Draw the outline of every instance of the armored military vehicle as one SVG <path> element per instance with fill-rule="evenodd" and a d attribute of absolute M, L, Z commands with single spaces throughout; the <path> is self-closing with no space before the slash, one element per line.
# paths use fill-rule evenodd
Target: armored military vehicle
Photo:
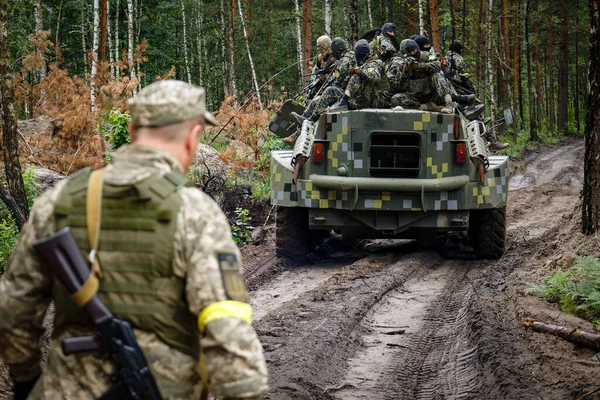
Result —
<path fill-rule="evenodd" d="M 505 222 L 509 169 L 508 157 L 490 154 L 483 136 L 487 125 L 479 119 L 469 120 L 458 109 L 454 115 L 412 110 L 371 109 L 324 113 L 316 123 L 305 120 L 300 128 L 289 115 L 291 111 L 302 112 L 302 106 L 289 100 L 271 122 L 270 130 L 283 137 L 302 129 L 293 150 L 271 151 L 271 202 L 277 206 L 276 229 L 276 246 L 278 255 L 290 258 L 304 257 L 323 241 L 333 230 L 346 238 L 390 238 L 433 239 L 441 232 L 466 231 L 476 256 L 482 258 L 500 258 L 505 250 Z"/>

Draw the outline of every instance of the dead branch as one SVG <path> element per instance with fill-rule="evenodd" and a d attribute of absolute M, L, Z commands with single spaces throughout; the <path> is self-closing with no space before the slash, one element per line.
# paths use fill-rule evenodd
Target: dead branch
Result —
<path fill-rule="evenodd" d="M 338 391 L 347 388 L 355 388 L 355 386 L 347 382 L 345 382 L 339 385 L 333 386 L 328 387 L 323 390 L 323 393 L 326 393 L 332 391 Z"/>
<path fill-rule="evenodd" d="M 577 400 L 582 400 L 600 391 L 600 387 L 597 387 L 597 388 L 586 393 L 576 399 Z"/>
<path fill-rule="evenodd" d="M 537 321 L 533 318 L 521 318 L 521 322 L 526 328 L 530 328 L 537 332 L 551 334 L 578 345 L 599 351 L 600 351 L 600 335 L 582 331 L 577 328 L 548 324 Z"/>

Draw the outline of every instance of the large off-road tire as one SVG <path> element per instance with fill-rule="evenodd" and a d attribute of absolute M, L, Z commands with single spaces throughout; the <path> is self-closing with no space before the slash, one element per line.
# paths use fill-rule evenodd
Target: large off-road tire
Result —
<path fill-rule="evenodd" d="M 491 259 L 497 259 L 502 257 L 505 251 L 506 231 L 506 208 L 499 208 L 493 209 L 475 210 L 471 212 L 471 217 L 469 234 L 475 253 L 478 258 Z"/>
<path fill-rule="evenodd" d="M 319 245 L 321 244 L 325 237 L 321 231 L 312 232 L 309 230 L 308 209 L 301 207 L 278 207 L 276 214 L 276 254 L 281 257 L 297 260 L 304 258 Z"/>

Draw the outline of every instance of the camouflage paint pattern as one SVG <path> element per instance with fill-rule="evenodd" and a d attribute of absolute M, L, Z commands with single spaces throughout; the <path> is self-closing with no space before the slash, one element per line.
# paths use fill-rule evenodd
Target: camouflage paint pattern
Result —
<path fill-rule="evenodd" d="M 38 341 L 43 332 L 43 317 L 52 299 L 53 278 L 46 266 L 39 262 L 32 246 L 35 241 L 54 233 L 54 203 L 66 180 L 39 197 L 35 203 L 29 221 L 23 229 L 5 275 L 0 280 L 0 358 L 8 365 L 13 376 L 20 381 L 30 380 L 40 373 L 40 353 Z M 229 299 L 226 286 L 231 277 L 223 278 L 223 264 L 227 263 L 229 274 L 235 268 L 239 268 L 240 253 L 232 239 L 228 222 L 216 203 L 203 193 L 194 188 L 180 188 L 182 203 L 177 221 L 173 273 L 186 281 L 185 294 L 189 311 L 197 316 L 208 305 Z M 200 340 L 201 356 L 205 362 L 213 391 L 218 398 L 256 398 L 267 390 L 267 373 L 261 345 L 252 326 L 236 318 L 222 318 L 207 323 L 205 334 Z M 55 337 L 49 352 L 45 368 L 29 399 L 94 399 L 103 394 L 110 387 L 109 375 L 113 368 L 112 362 L 89 355 L 64 356 L 60 347 L 60 340 L 65 337 L 94 334 L 91 329 L 74 326 L 59 337 Z M 169 347 L 154 334 L 136 329 L 135 334 L 143 351 L 163 397 L 171 399 L 197 399 L 201 384 L 197 360 Z M 181 165 L 172 155 L 146 147 L 129 144 L 113 153 L 113 160 L 106 169 L 104 180 L 116 185 L 136 182 L 152 174 L 163 174 L 173 170 L 183 172 Z M 98 257 L 102 258 L 102 248 Z"/>
<path fill-rule="evenodd" d="M 297 184 L 292 184 L 293 169 L 290 164 L 292 151 L 273 151 L 271 166 L 271 200 L 273 205 L 289 207 L 305 207 L 315 210 L 349 210 L 355 214 L 367 211 L 407 212 L 406 216 L 442 211 L 455 212 L 464 216 L 464 211 L 475 209 L 505 207 L 507 198 L 509 169 L 508 157 L 487 155 L 491 166 L 486 170 L 484 183 L 480 183 L 476 167 L 468 160 L 463 164 L 456 163 L 456 143 L 466 143 L 465 121 L 461 121 L 457 140 L 454 131 L 455 118 L 460 116 L 437 113 L 405 110 L 401 111 L 368 109 L 364 110 L 324 114 L 316 124 L 315 143 L 321 143 L 326 147 L 322 164 L 316 164 L 310 158 L 302 169 Z M 415 179 L 435 180 L 458 176 L 468 176 L 468 183 L 461 189 L 445 191 L 420 191 L 412 192 L 359 190 L 345 190 L 321 188 L 312 183 L 311 175 L 337 176 L 340 180 L 353 178 L 388 179 L 371 176 L 371 141 L 374 134 L 391 134 L 399 133 L 417 135 L 420 146 L 419 171 Z M 448 228 L 447 223 L 431 218 L 432 228 Z M 407 182 L 412 178 L 403 178 Z"/>

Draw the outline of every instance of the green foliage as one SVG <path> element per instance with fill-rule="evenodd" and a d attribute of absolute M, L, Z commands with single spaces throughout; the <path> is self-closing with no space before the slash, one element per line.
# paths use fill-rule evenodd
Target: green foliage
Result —
<path fill-rule="evenodd" d="M 280 150 L 288 148 L 281 138 L 269 131 L 262 133 L 265 140 L 265 144 L 260 150 L 259 156 L 252 171 L 257 175 L 259 175 L 259 179 L 253 184 L 252 197 L 260 199 L 267 198 L 270 194 L 270 178 L 269 171 L 271 159 L 270 152 L 273 150 Z"/>
<path fill-rule="evenodd" d="M 537 133 L 541 141 L 535 142 L 529 140 L 529 129 L 521 129 L 517 131 L 517 143 L 513 142 L 512 138 L 508 133 L 503 137 L 499 137 L 500 141 L 509 141 L 510 145 L 506 150 L 499 152 L 507 155 L 513 158 L 518 158 L 522 156 L 523 152 L 527 149 L 532 149 L 537 148 L 542 145 L 553 145 L 565 140 L 565 137 L 557 132 L 551 132 L 549 133 L 544 130 Z"/>
<path fill-rule="evenodd" d="M 113 109 L 106 114 L 101 126 L 101 132 L 108 143 L 109 143 L 112 150 L 116 150 L 123 145 L 130 143 L 129 131 L 128 130 L 128 125 L 131 119 L 129 114 Z"/>
<path fill-rule="evenodd" d="M 526 294 L 534 295 L 540 297 L 549 302 L 558 303 L 563 311 L 569 313 L 579 316 L 592 322 L 596 328 L 600 328 L 600 260 L 596 258 L 584 256 L 585 257 L 574 256 L 575 263 L 571 268 L 564 270 L 556 270 L 549 276 L 545 278 L 542 285 L 532 285 L 526 290 Z"/>
<path fill-rule="evenodd" d="M 235 220 L 231 227 L 232 235 L 234 240 L 239 247 L 246 245 L 250 241 L 251 237 L 251 233 L 252 227 L 248 224 L 251 218 L 249 215 L 249 210 L 238 207 L 235 210 Z"/>
<path fill-rule="evenodd" d="M 23 180 L 28 201 L 29 208 L 31 208 L 36 197 L 37 197 L 37 193 L 39 189 L 39 185 L 35 182 L 35 171 L 33 167 L 28 167 L 22 174 Z"/>
<path fill-rule="evenodd" d="M 19 232 L 14 219 L 10 214 L 5 214 L 3 218 L 0 218 L 0 276 L 5 270 L 9 259 L 15 247 L 18 237 Z"/>

